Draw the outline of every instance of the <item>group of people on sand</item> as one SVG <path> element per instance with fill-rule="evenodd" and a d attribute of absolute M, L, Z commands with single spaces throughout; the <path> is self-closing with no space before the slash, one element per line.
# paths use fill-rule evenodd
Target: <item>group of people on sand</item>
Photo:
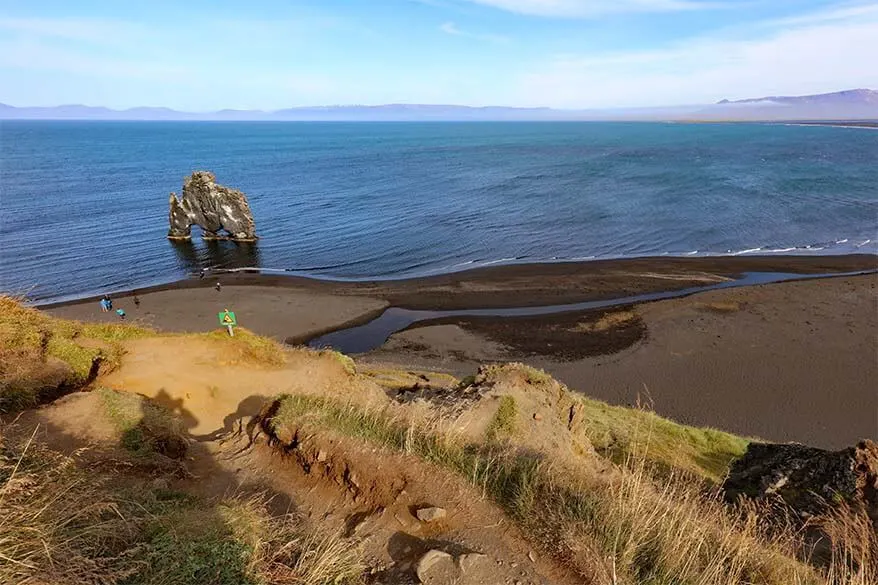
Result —
<path fill-rule="evenodd" d="M 113 301 L 106 293 L 100 300 L 101 312 L 108 312 L 113 311 Z M 116 308 L 115 312 L 121 320 L 125 320 L 127 316 L 125 310 L 121 308 Z M 133 302 L 136 308 L 140 308 L 140 299 L 136 291 L 133 294 Z M 217 292 L 221 292 L 222 286 L 219 280 L 217 280 L 214 287 Z M 205 270 L 202 269 L 199 276 L 202 280 L 205 276 Z"/>
<path fill-rule="evenodd" d="M 109 312 L 113 310 L 113 302 L 109 295 L 104 295 L 100 301 L 101 312 Z M 127 315 L 124 309 L 118 307 L 115 312 L 121 320 L 125 320 Z M 136 307 L 139 308 L 140 304 L 140 299 L 136 292 L 134 292 L 133 301 Z"/>

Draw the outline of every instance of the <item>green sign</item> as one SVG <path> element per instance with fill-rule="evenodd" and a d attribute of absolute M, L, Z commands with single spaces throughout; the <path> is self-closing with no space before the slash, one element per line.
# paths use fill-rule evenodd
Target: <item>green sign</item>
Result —
<path fill-rule="evenodd" d="M 232 312 L 225 310 L 217 314 L 220 325 L 225 326 L 237 326 L 236 316 L 234 312 Z"/>

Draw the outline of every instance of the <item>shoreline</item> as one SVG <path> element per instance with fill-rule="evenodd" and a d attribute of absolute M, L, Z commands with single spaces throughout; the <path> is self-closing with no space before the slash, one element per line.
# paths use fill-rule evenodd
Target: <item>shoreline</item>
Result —
<path fill-rule="evenodd" d="M 218 329 L 217 312 L 227 308 L 236 312 L 240 326 L 281 341 L 301 341 L 369 322 L 392 306 L 417 311 L 523 308 L 586 302 L 721 284 L 745 272 L 781 272 L 812 276 L 778 283 L 728 287 L 625 306 L 543 315 L 480 316 L 473 314 L 419 324 L 393 333 L 383 345 L 357 357 L 358 363 L 449 373 L 459 378 L 474 374 L 481 363 L 522 362 L 545 370 L 581 393 L 618 405 L 635 404 L 644 392 L 650 396 L 657 413 L 682 422 L 778 441 L 799 441 L 833 448 L 865 436 L 878 436 L 873 406 L 878 407 L 873 381 L 878 378 L 878 271 L 878 255 L 840 257 L 660 259 L 489 267 L 421 279 L 359 283 L 337 283 L 299 278 L 242 274 L 222 277 L 222 291 L 213 290 L 215 278 L 192 279 L 138 291 L 140 306 L 134 306 L 131 292 L 112 297 L 128 314 L 128 320 L 168 332 L 206 332 Z M 119 322 L 114 313 L 102 313 L 94 299 L 38 307 L 53 316 L 86 321 Z M 854 271 L 867 271 L 863 276 L 844 276 Z"/>
<path fill-rule="evenodd" d="M 285 274 L 260 273 L 258 268 L 251 271 L 208 272 L 203 279 L 195 277 L 110 293 L 113 298 L 126 298 L 159 292 L 213 287 L 218 280 L 225 286 L 261 286 L 347 296 L 363 296 L 382 299 L 394 307 L 416 310 L 437 310 L 527 307 L 605 300 L 620 296 L 677 290 L 728 279 L 736 279 L 748 272 L 773 272 L 809 275 L 878 270 L 878 255 L 865 253 L 838 255 L 786 255 L 683 257 L 651 256 L 635 258 L 491 265 L 420 277 L 355 281 L 326 279 Z M 103 294 L 94 294 L 63 300 L 33 301 L 31 305 L 40 309 L 54 309 L 99 301 Z"/>

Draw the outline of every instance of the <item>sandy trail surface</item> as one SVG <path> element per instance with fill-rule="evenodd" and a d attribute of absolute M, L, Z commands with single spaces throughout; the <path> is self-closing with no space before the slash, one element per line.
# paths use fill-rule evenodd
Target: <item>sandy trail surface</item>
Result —
<path fill-rule="evenodd" d="M 330 353 L 291 349 L 285 352 L 285 364 L 264 367 L 242 358 L 233 342 L 196 336 L 168 336 L 127 341 L 121 368 L 98 378 L 97 385 L 151 397 L 180 417 L 191 440 L 183 474 L 169 480 L 167 476 L 158 480 L 173 488 L 211 498 L 256 492 L 268 496 L 274 513 L 292 512 L 320 526 L 324 532 L 354 539 L 362 548 L 374 583 L 415 583 L 414 566 L 429 549 L 440 549 L 458 556 L 474 553 L 475 562 L 462 585 L 520 583 L 534 584 L 579 582 L 550 557 L 534 553 L 534 547 L 502 510 L 461 477 L 409 455 L 386 451 L 370 444 L 312 427 L 302 433 L 296 456 L 262 442 L 252 442 L 243 429 L 273 395 L 285 392 L 326 396 L 343 401 L 349 396 L 360 405 L 387 403 L 386 393 L 367 376 L 352 376 L 338 358 Z M 41 440 L 67 453 L 88 447 L 90 465 L 132 468 L 119 444 L 118 434 L 95 392 L 77 392 L 39 409 L 25 412 L 17 426 L 28 430 L 39 424 Z M 305 458 L 318 452 L 347 479 L 313 471 Z M 447 511 L 446 519 L 429 523 L 418 521 L 416 510 L 435 505 Z"/>

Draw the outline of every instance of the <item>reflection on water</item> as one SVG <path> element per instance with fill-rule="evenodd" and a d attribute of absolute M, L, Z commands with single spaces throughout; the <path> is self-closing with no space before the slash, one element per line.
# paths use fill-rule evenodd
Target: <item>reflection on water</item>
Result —
<path fill-rule="evenodd" d="M 257 243 L 237 242 L 226 240 L 209 240 L 197 242 L 168 240 L 176 254 L 178 267 L 191 274 L 197 274 L 203 269 L 209 269 L 256 268 L 260 266 L 260 255 Z"/>

